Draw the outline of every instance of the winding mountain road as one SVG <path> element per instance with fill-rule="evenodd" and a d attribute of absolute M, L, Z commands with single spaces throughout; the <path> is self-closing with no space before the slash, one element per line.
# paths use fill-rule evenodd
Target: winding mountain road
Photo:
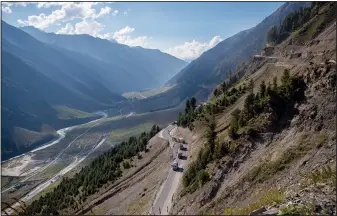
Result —
<path fill-rule="evenodd" d="M 179 171 L 173 171 L 171 167 L 168 175 L 164 183 L 162 184 L 150 211 L 150 214 L 161 215 L 168 215 L 170 210 L 172 206 L 173 196 L 177 189 L 182 176 L 184 168 L 188 161 L 177 158 L 177 154 L 179 147 L 179 143 L 174 142 L 169 132 L 177 126 L 170 125 L 158 133 L 160 137 L 169 141 L 170 146 L 172 150 L 173 156 L 172 160 L 170 161 L 170 165 L 176 158 L 179 166 Z M 184 155 L 187 160 L 188 157 L 187 152 L 185 150 Z M 185 149 L 188 147 L 184 144 Z"/>

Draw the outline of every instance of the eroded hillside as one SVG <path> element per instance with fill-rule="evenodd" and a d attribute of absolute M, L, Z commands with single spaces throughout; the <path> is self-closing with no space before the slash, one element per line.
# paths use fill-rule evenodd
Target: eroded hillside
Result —
<path fill-rule="evenodd" d="M 264 214 L 336 214 L 335 182 L 336 174 L 335 160 L 336 154 L 336 124 L 335 120 L 336 92 L 336 22 L 330 22 L 326 17 L 330 17 L 336 6 L 333 2 L 320 5 L 316 15 L 279 45 L 268 47 L 259 55 L 253 57 L 239 68 L 236 74 L 238 79 L 229 88 L 219 85 L 203 109 L 214 114 L 215 126 L 213 144 L 209 139 L 208 132 L 210 128 L 201 123 L 203 116 L 198 113 L 191 117 L 197 120 L 184 122 L 199 136 L 191 145 L 192 156 L 189 167 L 186 171 L 179 191 L 173 200 L 175 200 L 171 213 L 176 214 Z"/>

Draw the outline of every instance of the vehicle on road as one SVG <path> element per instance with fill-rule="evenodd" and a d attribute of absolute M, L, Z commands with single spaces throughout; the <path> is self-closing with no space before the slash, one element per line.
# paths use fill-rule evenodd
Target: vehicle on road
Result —
<path fill-rule="evenodd" d="M 175 171 L 178 170 L 178 162 L 176 161 L 174 161 L 172 165 L 172 169 Z"/>
<path fill-rule="evenodd" d="M 19 189 L 24 186 L 25 186 L 25 183 L 23 182 L 21 182 L 14 185 L 15 190 L 16 189 Z"/>
<path fill-rule="evenodd" d="M 183 155 L 182 151 L 178 151 L 178 158 L 181 159 L 182 159 Z"/>
<path fill-rule="evenodd" d="M 181 142 L 180 145 L 180 150 L 184 150 L 184 146 Z"/>

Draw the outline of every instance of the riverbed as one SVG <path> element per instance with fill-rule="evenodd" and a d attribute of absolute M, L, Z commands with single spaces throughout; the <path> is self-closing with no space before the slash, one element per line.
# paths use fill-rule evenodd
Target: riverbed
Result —
<path fill-rule="evenodd" d="M 33 172 L 27 172 L 26 167 L 30 165 L 36 164 L 36 161 L 32 160 L 33 156 L 39 151 L 50 147 L 58 143 L 66 137 L 67 133 L 76 128 L 84 125 L 94 123 L 107 117 L 107 113 L 99 111 L 101 112 L 97 112 L 95 113 L 102 116 L 102 117 L 98 119 L 82 124 L 69 127 L 60 129 L 57 131 L 58 137 L 57 139 L 49 143 L 47 143 L 21 155 L 11 158 L 1 163 L 2 167 L 1 166 L 2 175 L 9 176 L 25 176 Z M 39 167 L 38 166 L 34 166 L 36 171 Z M 61 152 L 63 151 L 62 149 Z"/>

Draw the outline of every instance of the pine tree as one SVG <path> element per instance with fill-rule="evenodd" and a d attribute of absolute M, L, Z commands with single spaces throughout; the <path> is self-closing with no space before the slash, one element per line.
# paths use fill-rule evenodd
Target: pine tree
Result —
<path fill-rule="evenodd" d="M 263 80 L 260 85 L 260 97 L 261 99 L 265 97 L 264 96 L 266 95 L 266 85 L 264 80 Z"/>
<path fill-rule="evenodd" d="M 218 89 L 216 87 L 213 92 L 213 94 L 216 98 L 219 94 Z"/>
<path fill-rule="evenodd" d="M 253 93 L 254 84 L 252 79 L 250 79 L 248 87 L 249 90 Z"/>
<path fill-rule="evenodd" d="M 282 85 L 288 85 L 290 80 L 290 73 L 288 69 L 285 69 L 283 74 L 281 78 L 281 81 Z"/>
<path fill-rule="evenodd" d="M 228 87 L 227 86 L 226 82 L 224 81 L 221 85 L 221 89 L 224 94 L 226 93 Z"/>
<path fill-rule="evenodd" d="M 277 86 L 278 88 L 277 83 L 277 79 L 276 75 L 273 79 L 273 85 L 272 90 L 276 92 L 277 90 Z"/>
<path fill-rule="evenodd" d="M 195 110 L 196 106 L 196 98 L 194 97 L 192 97 L 190 101 L 190 108 L 192 108 L 192 110 Z"/>
<path fill-rule="evenodd" d="M 254 109 L 255 105 L 255 97 L 254 93 L 249 93 L 244 102 L 244 110 L 247 116 L 247 119 L 249 119 L 253 117 L 255 113 Z"/>
<path fill-rule="evenodd" d="M 270 95 L 269 96 L 271 95 L 272 87 L 271 83 L 269 81 L 267 87 L 266 91 L 266 95 Z"/>
<path fill-rule="evenodd" d="M 189 98 L 186 102 L 185 108 L 185 112 L 186 114 L 189 113 L 190 109 L 191 110 L 190 102 Z"/>

